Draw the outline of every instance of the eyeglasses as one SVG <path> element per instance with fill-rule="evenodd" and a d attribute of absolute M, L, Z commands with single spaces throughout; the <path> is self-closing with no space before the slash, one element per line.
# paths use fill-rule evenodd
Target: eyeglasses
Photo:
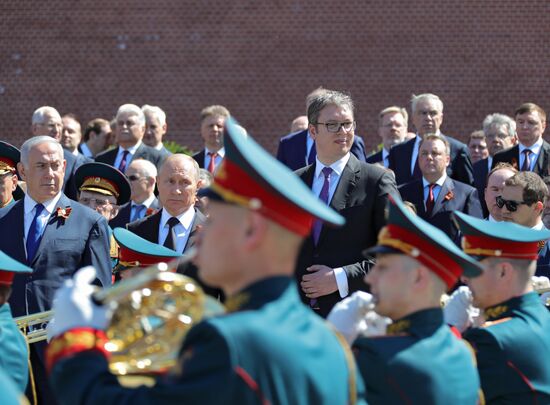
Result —
<path fill-rule="evenodd" d="M 104 199 L 88 198 L 80 198 L 79 201 L 82 204 L 88 206 L 92 203 L 96 206 L 99 207 L 107 206 L 113 204 L 108 200 Z"/>
<path fill-rule="evenodd" d="M 345 132 L 350 132 L 350 131 L 355 129 L 356 125 L 355 121 L 351 121 L 353 122 L 349 122 L 337 123 L 338 122 L 331 123 L 327 123 L 317 122 L 316 125 L 320 124 L 325 126 L 328 132 L 334 133 L 338 133 L 342 128 Z"/>
<path fill-rule="evenodd" d="M 511 212 L 516 212 L 518 208 L 519 205 L 530 205 L 530 204 L 524 201 L 518 202 L 519 201 L 510 200 L 506 200 L 501 197 L 503 196 L 497 196 L 496 199 L 496 203 L 499 209 L 506 205 L 506 209 Z"/>

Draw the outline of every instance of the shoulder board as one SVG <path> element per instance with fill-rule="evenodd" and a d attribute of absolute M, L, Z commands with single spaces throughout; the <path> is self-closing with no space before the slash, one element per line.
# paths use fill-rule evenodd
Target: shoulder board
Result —
<path fill-rule="evenodd" d="M 118 256 L 119 247 L 112 233 L 110 236 L 110 257 L 117 260 Z"/>
<path fill-rule="evenodd" d="M 506 322 L 512 319 L 511 317 L 508 317 L 493 321 L 488 321 L 481 325 L 481 327 L 489 327 L 498 324 Z"/>

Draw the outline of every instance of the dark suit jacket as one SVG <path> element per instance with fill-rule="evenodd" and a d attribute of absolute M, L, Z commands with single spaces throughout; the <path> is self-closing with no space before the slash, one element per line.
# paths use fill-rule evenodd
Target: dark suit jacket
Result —
<path fill-rule="evenodd" d="M 376 163 L 382 163 L 383 165 L 383 154 L 382 150 L 380 151 L 370 155 L 366 158 L 366 162 L 369 163 L 373 164 Z"/>
<path fill-rule="evenodd" d="M 296 170 L 308 165 L 305 159 L 307 148 L 307 138 L 308 130 L 304 130 L 299 132 L 289 134 L 280 139 L 276 158 L 292 170 Z M 359 136 L 356 135 L 351 149 L 351 153 L 356 156 L 359 160 L 364 162 L 366 159 L 366 151 L 363 139 Z"/>
<path fill-rule="evenodd" d="M 164 159 L 159 151 L 146 145 L 142 142 L 136 151 L 132 159 L 132 160 L 140 158 L 147 160 L 153 163 L 159 169 Z M 114 148 L 98 154 L 95 158 L 95 161 L 108 164 L 114 166 L 118 151 L 118 148 Z"/>
<path fill-rule="evenodd" d="M 355 156 L 351 155 L 349 161 L 345 167 L 330 203 L 331 207 L 346 219 L 345 225 L 340 228 L 331 228 L 327 225 L 323 227 L 316 247 L 311 236 L 305 240 L 298 258 L 295 275 L 299 284 L 304 274 L 308 274 L 306 268 L 314 264 L 321 264 L 332 268 L 343 267 L 348 277 L 349 293 L 367 288 L 363 278 L 367 270 L 362 252 L 367 248 L 376 244 L 378 233 L 385 223 L 385 217 L 384 212 L 389 194 L 397 192 L 394 180 L 389 172 L 379 167 L 359 161 Z M 338 290 L 336 292 L 318 299 L 319 309 L 318 313 L 322 316 L 327 316 L 334 305 L 341 299 Z M 315 171 L 315 164 L 300 169 L 296 172 L 304 182 L 311 188 Z M 298 284 L 302 300 L 308 304 L 309 301 Z"/>
<path fill-rule="evenodd" d="M 403 200 L 413 203 L 416 207 L 418 216 L 444 232 L 454 241 L 458 244 L 458 230 L 451 219 L 451 214 L 456 210 L 479 218 L 483 218 L 482 212 L 476 189 L 466 184 L 459 182 L 447 177 L 441 189 L 437 198 L 432 212 L 430 216 L 427 215 L 425 207 L 422 180 L 416 180 L 401 186 L 399 191 Z"/>
<path fill-rule="evenodd" d="M 515 146 L 499 152 L 495 154 L 493 158 L 492 167 L 495 167 L 497 163 L 502 162 L 510 163 L 519 170 L 519 145 L 515 145 Z M 538 174 L 542 177 L 548 176 L 548 166 L 550 162 L 550 144 L 545 141 L 544 140 L 534 168 L 533 172 Z"/>
<path fill-rule="evenodd" d="M 191 156 L 196 160 L 200 168 L 204 168 L 205 153 L 205 149 L 202 149 L 202 150 Z"/>
<path fill-rule="evenodd" d="M 141 237 L 151 242 L 158 244 L 159 229 L 162 212 L 162 209 L 155 214 L 127 224 L 126 228 Z M 177 272 L 190 277 L 197 281 L 206 293 L 217 298 L 223 298 L 223 293 L 218 289 L 205 285 L 200 279 L 198 275 L 198 270 L 196 266 L 190 263 L 186 263 L 177 267 Z M 186 245 L 181 253 L 183 254 L 195 244 L 197 233 L 207 219 L 199 210 L 195 209 L 195 217 L 189 237 Z"/>
<path fill-rule="evenodd" d="M 474 185 L 474 180 L 472 164 L 470 159 L 468 150 L 466 145 L 449 136 L 444 135 L 450 145 L 450 164 L 447 168 L 447 175 L 452 178 L 460 182 L 470 185 Z M 389 158 L 389 168 L 394 171 L 396 177 L 396 181 L 398 185 L 404 184 L 410 182 L 414 179 L 411 172 L 411 162 L 414 145 L 416 141 L 416 137 L 403 143 L 393 146 L 390 151 Z"/>
<path fill-rule="evenodd" d="M 117 227 L 126 227 L 127 224 L 130 223 L 131 213 L 131 201 L 120 207 L 119 212 L 116 217 L 109 221 L 109 226 L 113 229 Z M 159 201 L 155 198 L 149 208 L 157 210 L 161 208 Z"/>
<path fill-rule="evenodd" d="M 484 193 L 486 186 L 487 180 L 487 176 L 489 172 L 488 167 L 488 157 L 477 162 L 473 164 L 474 178 L 474 185 L 477 190 L 483 213 L 484 218 L 488 217 L 489 212 L 484 199 Z"/>
<path fill-rule="evenodd" d="M 550 277 L 550 250 L 549 241 L 544 241 L 546 242 L 543 247 L 539 251 L 539 256 L 537 261 L 536 276 L 541 276 Z"/>
<path fill-rule="evenodd" d="M 64 158 L 66 162 L 65 172 L 62 190 L 67 197 L 75 201 L 77 200 L 77 191 L 74 176 L 76 169 L 80 166 L 80 162 L 78 162 L 76 156 L 75 156 L 67 150 L 63 149 Z"/>
<path fill-rule="evenodd" d="M 71 207 L 72 211 L 67 219 L 58 218 L 54 212 L 44 230 L 40 245 L 31 264 L 27 262 L 24 235 L 24 199 L 5 209 L 0 210 L 0 230 L 3 235 L 11 235 L 0 238 L 0 249 L 11 257 L 34 268 L 31 275 L 16 275 L 13 282 L 10 304 L 15 317 L 51 309 L 55 291 L 82 266 L 93 265 L 96 269 L 99 282 L 104 286 L 111 285 L 111 271 L 109 253 L 108 225 L 105 219 L 94 211 L 62 195 L 55 207 Z"/>

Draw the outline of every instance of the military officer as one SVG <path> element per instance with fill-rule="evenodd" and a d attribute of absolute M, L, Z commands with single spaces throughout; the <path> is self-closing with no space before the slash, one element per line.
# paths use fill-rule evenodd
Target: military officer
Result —
<path fill-rule="evenodd" d="M 444 322 L 440 302 L 442 294 L 454 285 L 462 273 L 472 276 L 480 274 L 481 270 L 477 263 L 462 252 L 443 232 L 411 213 L 395 195 L 390 200 L 388 222 L 378 235 L 378 245 L 367 250 L 367 254 L 376 254 L 376 264 L 365 277 L 371 293 L 356 293 L 335 307 L 327 319 L 352 340 L 361 331 L 361 335 L 352 343 L 360 371 L 364 379 L 369 404 L 475 404 L 480 394 L 480 385 L 472 353 L 463 342 L 456 338 Z M 384 333 L 379 322 L 371 322 L 379 315 L 388 317 L 393 321 Z M 370 330 L 375 326 L 375 334 Z"/>
<path fill-rule="evenodd" d="M 342 225 L 344 219 L 321 201 L 287 168 L 275 160 L 229 118 L 226 124 L 225 157 L 216 172 L 213 183 L 207 192 L 209 218 L 198 237 L 196 262 L 200 270 L 199 275 L 206 283 L 223 289 L 227 297 L 227 314 L 202 321 L 191 329 L 183 344 L 179 365 L 170 379 L 157 382 L 154 387 L 133 389 L 120 387 L 115 376 L 109 374 L 104 347 L 105 335 L 103 331 L 107 322 L 106 310 L 92 303 L 90 286 L 86 283 L 94 276 L 84 269 L 56 295 L 56 321 L 48 333 L 53 336 L 48 355 L 52 382 L 60 402 L 64 404 L 86 403 L 105 405 L 126 402 L 134 404 L 289 404 L 344 404 L 363 403 L 363 386 L 361 378 L 356 374 L 353 358 L 346 344 L 316 315 L 301 303 L 293 276 L 295 262 L 303 239 L 310 232 L 313 220 L 317 218 L 334 225 Z"/>
<path fill-rule="evenodd" d="M 472 305 L 483 311 L 482 315 L 485 322 L 479 327 L 470 327 L 462 335 L 474 347 L 482 387 L 487 403 L 550 403 L 550 332 L 550 315 L 532 289 L 531 278 L 535 273 L 540 241 L 550 238 L 550 230 L 536 230 L 505 222 L 488 222 L 460 213 L 455 213 L 456 221 L 463 235 L 463 251 L 479 259 L 484 268 L 483 274 L 476 278 L 470 278 L 466 275 L 465 281 L 470 289 L 464 288 L 453 293 L 445 309 L 447 323 L 461 325 L 466 323 L 460 320 L 468 316 Z"/>
<path fill-rule="evenodd" d="M 18 185 L 17 164 L 20 160 L 20 152 L 17 148 L 10 144 L 2 141 L 0 141 L 0 208 L 6 207 L 12 204 L 23 196 L 23 192 Z"/>
<path fill-rule="evenodd" d="M 15 383 L 20 392 L 25 392 L 28 380 L 28 358 L 29 354 L 24 336 L 17 327 L 13 319 L 8 299 L 11 292 L 11 285 L 15 274 L 32 273 L 31 268 L 13 259 L 4 253 L 0 251 L 0 368 L 6 371 Z"/>
<path fill-rule="evenodd" d="M 137 273 L 141 269 L 163 262 L 171 262 L 182 256 L 177 252 L 155 243 L 150 242 L 123 228 L 114 228 L 113 235 L 119 247 L 118 254 L 118 263 L 114 270 L 119 274 L 121 279 L 126 279 L 131 277 Z"/>

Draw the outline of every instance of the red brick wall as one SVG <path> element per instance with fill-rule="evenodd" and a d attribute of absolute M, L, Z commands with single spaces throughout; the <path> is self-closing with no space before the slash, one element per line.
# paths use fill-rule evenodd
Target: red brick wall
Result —
<path fill-rule="evenodd" d="M 521 102 L 532 101 L 550 110 L 548 43 L 550 38 L 550 2 L 543 0 L 520 2 L 510 0 L 458 1 L 417 0 L 413 1 L 360 0 L 340 2 L 292 0 L 267 1 L 241 0 L 205 0 L 198 2 L 170 0 L 98 1 L 56 0 L 45 2 L 20 0 L 3 3 L 1 7 L 0 44 L 0 138 L 19 145 L 28 137 L 32 111 L 42 105 L 52 105 L 62 113 L 74 112 L 85 122 L 98 116 L 111 118 L 120 104 L 128 103 L 160 105 L 167 112 L 170 138 L 198 150 L 200 146 L 198 114 L 202 107 L 213 103 L 226 105 L 237 119 L 268 149 L 275 151 L 278 138 L 287 133 L 291 119 L 303 113 L 305 94 L 319 86 L 350 91 L 358 107 L 358 131 L 370 146 L 377 143 L 376 118 L 379 110 L 392 104 L 407 105 L 411 93 L 434 92 L 445 102 L 444 132 L 462 138 L 479 127 L 484 115 L 497 111 L 510 114 Z"/>

